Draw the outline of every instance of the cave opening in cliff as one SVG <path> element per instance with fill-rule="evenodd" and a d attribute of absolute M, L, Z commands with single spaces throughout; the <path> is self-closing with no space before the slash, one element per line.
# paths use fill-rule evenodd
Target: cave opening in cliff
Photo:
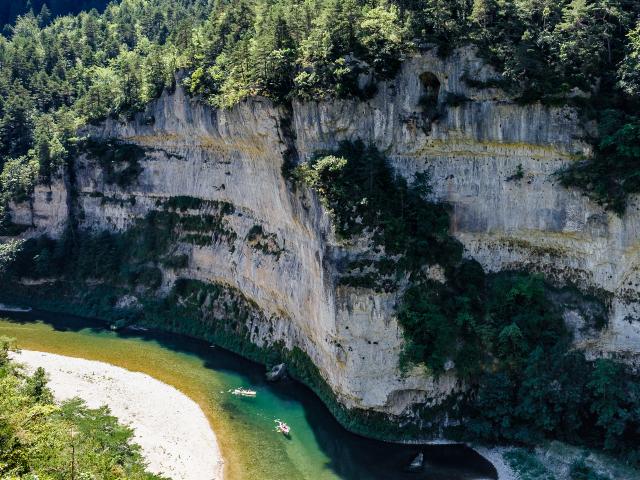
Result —
<path fill-rule="evenodd" d="M 430 72 L 423 72 L 419 77 L 421 83 L 423 88 L 423 92 L 420 103 L 424 106 L 437 106 L 439 93 L 441 85 L 436 75 Z"/>
<path fill-rule="evenodd" d="M 430 72 L 423 72 L 419 77 L 422 87 L 423 92 L 419 100 L 419 104 L 423 111 L 423 115 L 426 122 L 423 128 L 427 134 L 431 123 L 439 116 L 438 103 L 439 92 L 441 84 L 436 75 Z"/>

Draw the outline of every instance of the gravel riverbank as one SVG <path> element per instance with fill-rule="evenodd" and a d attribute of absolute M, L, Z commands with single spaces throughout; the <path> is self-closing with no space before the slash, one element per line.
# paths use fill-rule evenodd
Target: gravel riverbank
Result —
<path fill-rule="evenodd" d="M 175 480 L 223 480 L 223 462 L 215 436 L 203 412 L 197 404 L 178 390 L 147 375 L 130 371 L 105 363 L 34 351 L 23 350 L 12 357 L 32 371 L 41 366 L 48 372 L 50 380 L 49 385 L 57 400 L 63 401 L 75 397 L 82 398 L 91 409 L 107 404 L 120 422 L 134 429 L 136 442 L 142 447 L 142 452 L 150 471 L 167 476 Z"/>

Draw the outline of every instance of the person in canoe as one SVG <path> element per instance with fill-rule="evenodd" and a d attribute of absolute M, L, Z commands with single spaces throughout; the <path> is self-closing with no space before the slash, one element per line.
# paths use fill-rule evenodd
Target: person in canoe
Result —
<path fill-rule="evenodd" d="M 285 423 L 279 420 L 275 420 L 276 424 L 276 431 L 286 436 L 289 436 L 290 432 L 290 427 Z"/>
<path fill-rule="evenodd" d="M 254 397 L 258 394 L 257 393 L 256 391 L 242 388 L 237 388 L 233 390 L 230 392 L 234 395 L 239 396 L 250 397 Z"/>

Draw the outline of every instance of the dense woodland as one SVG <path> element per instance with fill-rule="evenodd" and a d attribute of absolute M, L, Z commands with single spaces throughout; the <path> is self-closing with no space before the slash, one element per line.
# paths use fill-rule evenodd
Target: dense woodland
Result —
<path fill-rule="evenodd" d="M 105 406 L 96 410 L 87 408 L 82 401 L 75 399 L 59 404 L 54 402 L 52 393 L 47 386 L 47 373 L 40 367 L 31 375 L 11 359 L 9 353 L 16 348 L 12 339 L 0 336 L 0 474 L 3 479 L 46 479 L 55 480 L 100 478 L 106 480 L 126 479 L 131 480 L 161 480 L 161 478 L 146 472 L 139 446 L 132 443 L 133 432 L 130 428 L 120 425 Z"/>

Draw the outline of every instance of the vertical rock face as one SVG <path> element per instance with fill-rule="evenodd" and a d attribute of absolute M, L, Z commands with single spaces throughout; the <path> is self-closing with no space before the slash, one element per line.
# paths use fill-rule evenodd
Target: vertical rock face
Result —
<path fill-rule="evenodd" d="M 465 254 L 477 260 L 489 271 L 523 269 L 543 272 L 558 283 L 572 283 L 586 290 L 598 292 L 610 300 L 609 324 L 602 335 L 582 340 L 595 353 L 615 353 L 637 361 L 640 342 L 640 306 L 638 292 L 640 285 L 640 220 L 638 199 L 633 199 L 623 219 L 606 211 L 574 190 L 567 190 L 558 184 L 555 173 L 590 150 L 575 111 L 568 108 L 549 108 L 538 104 L 522 106 L 516 104 L 499 90 L 470 88 L 473 81 L 488 84 L 494 73 L 475 57 L 472 51 L 462 49 L 444 61 L 430 54 L 408 60 L 396 80 L 380 86 L 378 95 L 369 102 L 341 101 L 299 104 L 294 108 L 299 150 L 307 155 L 319 149 L 335 147 L 339 141 L 360 138 L 375 145 L 387 154 L 397 172 L 409 178 L 419 171 L 430 171 L 435 199 L 449 202 L 453 208 L 451 230 L 465 246 Z M 438 79 L 437 106 L 432 113 L 418 104 L 433 91 L 432 80 L 425 85 L 424 78 Z"/>
<path fill-rule="evenodd" d="M 300 160 L 308 159 L 317 151 L 335 148 L 340 141 L 362 139 L 386 153 L 396 171 L 410 179 L 417 171 L 430 171 L 434 198 L 452 203 L 452 231 L 465 246 L 467 256 L 475 258 L 488 270 L 525 269 L 546 272 L 555 281 L 597 291 L 611 299 L 610 323 L 603 335 L 581 337 L 593 352 L 613 352 L 637 359 L 640 342 L 639 304 L 640 218 L 635 204 L 622 219 L 606 212 L 576 192 L 564 189 L 555 182 L 553 173 L 589 150 L 573 109 L 517 105 L 497 88 L 474 89 L 468 85 L 494 80 L 494 72 L 465 48 L 444 61 L 432 53 L 408 59 L 396 79 L 379 85 L 377 96 L 368 101 L 294 102 L 292 114 L 262 99 L 252 99 L 226 111 L 216 111 L 186 96 L 180 88 L 173 94 L 166 93 L 134 121 L 124 124 L 112 120 L 87 132 L 95 137 L 120 139 L 146 148 L 140 175 L 126 188 L 109 183 L 98 162 L 84 155 L 75 161 L 75 212 L 81 229 L 123 231 L 173 197 L 194 197 L 204 202 L 191 213 L 209 213 L 221 202 L 229 202 L 234 210 L 224 214 L 226 237 L 205 247 L 177 241 L 174 250 L 189 257 L 186 268 L 164 270 L 164 290 L 180 277 L 235 286 L 264 311 L 266 320 L 251 331 L 251 340 L 260 345 L 277 342 L 306 351 L 343 405 L 410 417 L 415 404 L 440 402 L 457 388 L 453 374 L 435 380 L 419 369 L 400 376 L 397 359 L 402 348 L 402 333 L 395 318 L 396 295 L 337 285 L 337 264 L 351 252 L 333 236 L 330 218 L 313 194 L 290 187 L 280 172 L 287 149 L 295 146 Z M 62 184 L 53 185 L 50 197 L 40 186 L 32 205 L 14 205 L 13 220 L 54 236 L 61 233 L 67 213 L 67 193 Z M 567 320 L 578 326 L 581 320 L 575 312 L 566 312 Z"/>
<path fill-rule="evenodd" d="M 26 235 L 43 234 L 47 234 L 53 237 L 58 237 L 64 230 L 66 226 L 68 218 L 68 190 L 63 179 L 54 179 L 50 185 L 36 185 L 31 201 L 18 204 L 14 203 L 10 204 L 10 214 L 13 222 L 19 225 L 31 227 L 33 230 Z"/>
<path fill-rule="evenodd" d="M 179 196 L 187 196 L 209 201 L 227 202 L 234 206 L 234 213 L 225 216 L 225 222 L 237 237 L 232 241 L 201 247 L 184 244 L 176 246 L 191 259 L 187 268 L 177 272 L 178 276 L 234 286 L 259 305 L 269 320 L 250 333 L 257 345 L 282 341 L 288 348 L 299 347 L 309 355 L 344 405 L 403 415 L 417 402 L 438 401 L 455 388 L 454 379 L 445 377 L 436 382 L 419 370 L 401 377 L 398 370 L 398 356 L 402 346 L 402 335 L 394 315 L 395 297 L 335 285 L 335 262 L 346 254 L 333 239 L 330 218 L 310 192 L 293 192 L 282 175 L 283 156 L 287 146 L 280 123 L 284 113 L 267 102 L 258 99 L 243 103 L 228 111 L 215 111 L 187 98 L 179 88 L 174 95 L 164 95 L 144 115 L 155 120 L 150 126 L 141 121 L 122 125 L 111 121 L 91 134 L 104 138 L 118 138 L 147 148 L 147 156 L 141 163 L 144 169 L 132 186 L 124 189 L 105 183 L 103 173 L 94 161 L 82 156 L 77 163 L 78 201 L 83 214 L 81 228 L 96 231 L 125 229 L 157 207 L 158 202 Z M 249 234 L 257 226 L 272 243 L 271 248 L 257 248 Z M 168 270 L 164 277 L 169 287 L 176 275 Z"/>

